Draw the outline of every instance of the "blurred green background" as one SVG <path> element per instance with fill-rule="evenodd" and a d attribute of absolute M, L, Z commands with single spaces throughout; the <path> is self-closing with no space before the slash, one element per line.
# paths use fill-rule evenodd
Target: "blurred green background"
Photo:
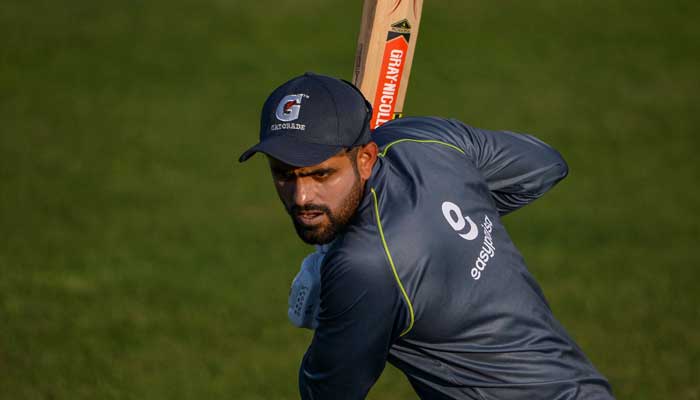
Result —
<path fill-rule="evenodd" d="M 258 113 L 264 99 L 276 85 L 307 70 L 350 78 L 362 1 L 280 0 L 67 1 L 7 0 L 0 2 L 0 399 L 293 399 L 297 396 L 297 367 L 311 336 L 286 322 L 288 286 L 308 248 L 299 241 L 276 197 L 262 157 L 240 166 L 236 157 L 257 139 Z M 405 114 L 456 117 L 474 126 L 534 133 L 560 150 L 570 164 L 571 176 L 541 200 L 504 220 L 559 318 L 597 366 L 609 378 L 619 399 L 700 399 L 700 292 L 698 285 L 699 204 L 700 46 L 700 4 L 696 1 L 589 0 L 473 1 L 426 0 Z M 405 378 L 390 366 L 370 394 L 371 399 L 416 399 Z"/>

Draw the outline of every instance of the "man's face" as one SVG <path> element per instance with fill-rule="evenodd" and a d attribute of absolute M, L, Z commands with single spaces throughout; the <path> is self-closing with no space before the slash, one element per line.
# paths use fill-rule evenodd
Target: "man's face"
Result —
<path fill-rule="evenodd" d="M 284 163 L 271 157 L 268 157 L 274 183 L 281 201 L 290 215 L 298 234 L 303 241 L 309 244 L 328 244 L 347 224 L 355 212 L 362 198 L 365 182 L 369 177 L 376 158 L 376 145 L 371 143 L 355 149 L 341 152 L 319 164 L 307 167 L 295 167 Z"/>

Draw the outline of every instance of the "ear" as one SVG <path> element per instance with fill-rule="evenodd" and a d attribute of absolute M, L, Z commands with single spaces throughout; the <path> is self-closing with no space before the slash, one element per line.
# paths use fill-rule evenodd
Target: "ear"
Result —
<path fill-rule="evenodd" d="M 365 145 L 361 146 L 357 154 L 357 163 L 358 171 L 362 180 L 366 181 L 371 175 L 373 167 L 376 162 L 378 153 L 378 147 L 375 142 L 370 142 Z"/>

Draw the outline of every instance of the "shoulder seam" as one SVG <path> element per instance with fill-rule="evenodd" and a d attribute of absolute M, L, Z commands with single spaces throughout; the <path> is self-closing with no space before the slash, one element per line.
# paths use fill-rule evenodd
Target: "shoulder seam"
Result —
<path fill-rule="evenodd" d="M 393 145 L 404 142 L 425 143 L 431 143 L 443 145 L 453 149 L 465 155 L 465 151 L 454 145 L 442 141 L 429 139 L 422 140 L 420 139 L 413 139 L 403 138 L 405 139 L 400 139 L 389 143 L 385 146 L 384 150 L 377 155 L 380 157 L 385 157 L 387 152 Z"/>
<path fill-rule="evenodd" d="M 383 247 L 395 279 L 408 307 L 410 318 L 409 326 L 400 333 L 400 337 L 408 333 L 412 328 L 414 324 L 414 312 L 412 304 L 408 295 L 399 277 L 389 249 L 384 235 L 379 212 L 378 200 L 375 188 L 370 188 L 373 199 L 376 221 Z"/>

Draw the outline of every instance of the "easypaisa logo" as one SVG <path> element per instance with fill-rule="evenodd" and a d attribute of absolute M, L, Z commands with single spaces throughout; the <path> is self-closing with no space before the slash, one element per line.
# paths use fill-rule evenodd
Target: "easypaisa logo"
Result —
<path fill-rule="evenodd" d="M 468 216 L 464 216 L 459 206 L 452 202 L 446 201 L 442 203 L 442 213 L 448 223 L 462 239 L 469 241 L 475 240 L 479 234 L 479 229 L 476 223 Z M 470 269 L 470 275 L 475 281 L 480 279 L 489 262 L 496 254 L 496 249 L 492 238 L 493 224 L 486 214 L 484 214 L 484 220 L 480 225 L 484 236 L 481 248 L 477 257 L 474 261 Z"/>

